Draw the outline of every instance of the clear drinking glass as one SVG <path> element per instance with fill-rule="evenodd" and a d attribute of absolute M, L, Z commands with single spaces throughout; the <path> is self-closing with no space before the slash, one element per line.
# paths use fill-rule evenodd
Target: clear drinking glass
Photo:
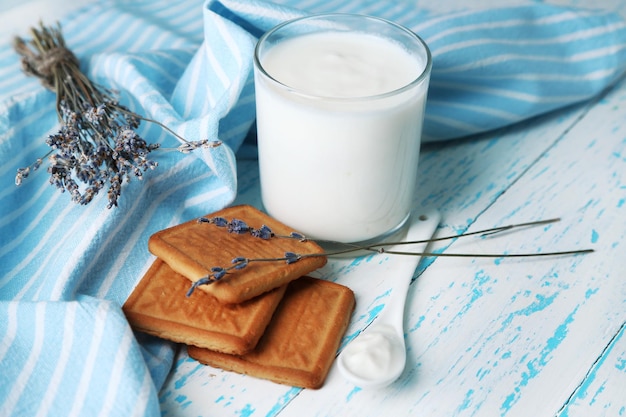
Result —
<path fill-rule="evenodd" d="M 299 18 L 279 25 L 262 36 L 257 44 L 254 57 L 258 144 L 262 201 L 265 209 L 271 216 L 311 238 L 349 243 L 359 243 L 382 238 L 402 228 L 409 216 L 414 196 L 423 118 L 431 68 L 431 56 L 427 45 L 413 32 L 390 21 L 368 16 L 347 14 L 329 14 Z"/>

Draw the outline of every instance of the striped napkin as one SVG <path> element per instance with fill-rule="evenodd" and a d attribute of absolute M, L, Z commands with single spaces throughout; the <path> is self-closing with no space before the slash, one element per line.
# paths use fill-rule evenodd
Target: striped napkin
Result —
<path fill-rule="evenodd" d="M 311 12 L 354 12 L 381 16 L 408 26 L 422 36 L 433 50 L 434 62 L 425 126 L 425 140 L 432 141 L 463 137 L 504 126 L 591 98 L 617 80 L 626 68 L 626 25 L 617 15 L 536 4 L 434 16 L 401 0 L 281 0 L 281 5 L 256 0 L 182 1 L 118 2 L 98 1 L 72 14 L 61 22 L 66 40 L 89 76 L 99 83 L 120 90 L 121 101 L 143 115 L 159 120 L 189 139 L 220 139 L 225 145 L 186 155 L 170 152 L 159 156 L 159 167 L 143 180 L 130 182 L 122 194 L 118 208 L 106 210 L 106 195 L 85 206 L 77 206 L 48 183 L 47 172 L 36 172 L 17 188 L 14 183 L 15 172 L 46 152 L 43 139 L 58 128 L 52 94 L 21 72 L 17 56 L 8 43 L 0 46 L 0 342 L 0 415 L 126 416 L 159 415 L 158 392 L 173 363 L 175 345 L 131 331 L 120 308 L 153 259 L 147 249 L 148 236 L 159 230 L 219 209 L 232 202 L 237 192 L 236 161 L 250 145 L 246 138 L 254 119 L 254 100 L 250 61 L 257 37 L 276 23 Z M 148 141 L 177 146 L 176 140 L 157 126 L 143 124 L 139 131 Z"/>

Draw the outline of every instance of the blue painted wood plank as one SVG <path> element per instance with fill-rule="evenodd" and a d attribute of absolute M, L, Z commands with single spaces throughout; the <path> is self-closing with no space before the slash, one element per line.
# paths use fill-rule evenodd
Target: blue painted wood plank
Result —
<path fill-rule="evenodd" d="M 626 322 L 618 332 L 591 368 L 583 381 L 576 390 L 559 414 L 559 417 L 612 416 L 626 416 Z"/>
<path fill-rule="evenodd" d="M 316 391 L 294 389 L 198 365 L 181 352 L 178 365 L 161 394 L 164 415 L 308 415 L 389 415 L 503 416 L 554 415 L 570 416 L 623 414 L 625 338 L 623 324 L 626 320 L 626 262 L 622 253 L 626 230 L 626 126 L 626 86 L 622 83 L 598 103 L 576 107 L 478 138 L 423 147 L 416 207 L 437 206 L 444 216 L 439 235 L 546 217 L 563 216 L 562 223 L 514 234 L 436 245 L 436 251 L 527 251 L 566 247 L 594 247 L 598 252 L 587 256 L 527 260 L 434 258 L 423 264 L 409 295 L 406 323 L 409 363 L 402 379 L 391 387 L 373 392 L 356 388 L 342 380 L 334 367 L 324 388 Z M 358 287 L 358 306 L 346 340 L 372 321 L 384 305 L 384 279 L 359 286 L 354 273 L 367 259 L 334 261 L 318 273 L 322 277 Z M 239 202 L 260 206 L 257 165 L 253 160 L 239 162 Z"/>
<path fill-rule="evenodd" d="M 579 257 L 527 260 L 473 260 L 438 258 L 416 281 L 410 303 L 407 334 L 412 360 L 403 380 L 390 389 L 368 392 L 333 385 L 333 397 L 315 406 L 319 416 L 338 411 L 358 415 L 374 415 L 382 409 L 394 415 L 552 415 L 557 412 L 586 377 L 626 318 L 625 281 L 626 267 L 620 246 L 626 236 L 626 219 L 623 201 L 626 182 L 621 157 L 626 151 L 621 128 L 626 89 L 622 86 L 592 110 L 584 119 L 558 141 L 499 199 L 482 213 L 471 230 L 523 219 L 535 218 L 562 213 L 565 220 L 552 226 L 465 243 L 455 242 L 448 250 L 516 251 L 548 250 L 552 247 L 566 245 L 594 247 L 598 253 Z M 289 407 L 290 412 L 304 412 L 321 396 L 304 391 Z M 615 395 L 608 398 L 618 404 Z"/>

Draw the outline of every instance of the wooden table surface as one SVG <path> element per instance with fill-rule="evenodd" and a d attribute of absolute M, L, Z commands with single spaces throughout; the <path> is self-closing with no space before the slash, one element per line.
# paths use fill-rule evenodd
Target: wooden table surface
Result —
<path fill-rule="evenodd" d="M 408 363 L 402 378 L 387 388 L 375 390 L 360 389 L 345 381 L 334 366 L 324 387 L 318 390 L 302 390 L 202 366 L 188 357 L 184 348 L 179 351 L 175 367 L 160 394 L 164 416 L 412 416 L 626 416 L 626 105 L 626 81 L 622 80 L 595 100 L 488 134 L 441 144 L 423 145 L 415 201 L 415 210 L 435 207 L 443 217 L 436 235 L 442 236 L 532 220 L 561 217 L 560 223 L 482 238 L 466 238 L 436 245 L 433 249 L 445 252 L 544 252 L 553 250 L 594 248 L 594 254 L 540 258 L 427 258 L 420 263 L 408 296 L 405 323 Z M 377 283 L 358 280 L 359 271 L 367 267 L 372 258 L 332 259 L 317 275 L 351 286 L 357 295 L 357 307 L 346 335 L 347 341 L 372 322 L 384 306 L 388 290 L 383 276 Z M 257 162 L 252 160 L 239 160 L 239 202 L 260 206 Z M 624 12 L 624 0 L 592 4 Z M 559 4 L 582 5 L 575 0 Z M 472 5 L 489 4 L 475 0 Z"/>
<path fill-rule="evenodd" d="M 414 209 L 437 208 L 443 217 L 436 235 L 443 236 L 532 220 L 561 217 L 560 223 L 482 238 L 466 238 L 436 245 L 432 248 L 445 253 L 534 252 L 592 247 L 596 252 L 587 255 L 521 259 L 432 257 L 423 260 L 416 272 L 407 299 L 405 327 L 409 363 L 400 379 L 389 387 L 376 390 L 360 389 L 342 379 L 334 365 L 323 389 L 304 390 L 210 368 L 190 359 L 183 347 L 178 351 L 175 366 L 160 393 L 161 409 L 164 416 L 445 416 L 626 416 L 626 78 L 596 99 L 504 129 L 475 137 L 422 147 Z M 359 275 L 374 259 L 333 259 L 316 275 L 350 286 L 357 295 L 357 306 L 344 341 L 351 339 L 375 320 L 389 296 L 389 279 L 359 280 Z M 65 0 L 29 0 L 0 6 L 6 16 L 12 6 L 18 19 L 6 19 L 0 32 L 4 37 L 38 18 L 36 11 L 55 18 L 54 5 Z M 257 161 L 239 160 L 239 195 L 236 203 L 260 204 Z M 469 7 L 502 5 L 498 0 L 431 2 L 415 0 L 418 7 L 437 12 Z M 548 0 L 555 4 L 606 8 L 626 15 L 626 0 Z M 71 5 L 80 6 L 86 0 L 72 0 Z"/>

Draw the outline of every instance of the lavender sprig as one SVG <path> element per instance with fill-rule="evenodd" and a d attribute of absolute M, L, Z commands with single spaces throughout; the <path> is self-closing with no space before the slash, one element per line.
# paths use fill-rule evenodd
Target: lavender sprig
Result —
<path fill-rule="evenodd" d="M 195 290 L 198 286 L 211 284 L 220 280 L 232 271 L 245 269 L 250 263 L 257 262 L 276 262 L 283 261 L 290 265 L 306 257 L 318 256 L 321 254 L 315 254 L 303 255 L 292 252 L 285 252 L 284 257 L 266 258 L 256 258 L 236 257 L 231 260 L 231 265 L 227 267 L 211 267 L 211 273 L 192 283 L 192 284 L 187 293 L 188 298 Z"/>
<path fill-rule="evenodd" d="M 239 219 L 231 219 L 230 221 L 222 217 L 215 217 L 211 218 L 201 217 L 196 220 L 200 223 L 214 224 L 214 225 L 225 228 L 231 233 L 240 234 L 249 234 L 260 239 L 267 240 L 274 238 L 294 239 L 303 242 L 309 241 L 304 235 L 297 232 L 292 232 L 288 235 L 277 235 L 266 225 L 262 225 L 260 228 L 256 229 L 249 226 L 243 221 Z"/>
<path fill-rule="evenodd" d="M 145 172 L 155 169 L 159 164 L 151 157 L 152 152 L 161 149 L 159 144 L 150 144 L 136 132 L 142 120 L 156 124 L 178 138 L 182 143 L 176 150 L 182 153 L 188 153 L 200 148 L 221 146 L 221 142 L 208 140 L 188 141 L 160 122 L 139 115 L 118 102 L 113 91 L 95 84 L 80 71 L 78 60 L 65 43 L 60 27 L 47 27 L 41 24 L 39 29 L 31 28 L 32 39 L 28 42 L 16 36 L 13 47 L 21 57 L 23 71 L 40 79 L 41 83 L 56 94 L 56 109 L 61 128 L 45 140 L 50 149 L 33 163 L 17 170 L 15 182 L 18 186 L 35 171 L 39 169 L 45 158 L 49 161 L 47 171 L 50 175 L 50 182 L 63 192 L 67 191 L 74 202 L 84 205 L 90 203 L 99 192 L 108 186 L 108 209 L 117 206 L 123 185 L 133 178 L 141 180 Z"/>
<path fill-rule="evenodd" d="M 305 258 L 334 256 L 363 251 L 369 251 L 396 255 L 415 256 L 494 258 L 509 257 L 537 257 L 571 255 L 592 253 L 594 249 L 580 249 L 560 251 L 533 253 L 472 253 L 418 252 L 389 250 L 385 247 L 428 243 L 478 235 L 485 237 L 519 228 L 550 224 L 561 220 L 557 218 L 514 224 L 455 235 L 420 240 L 387 242 L 362 246 L 358 245 L 344 244 L 345 248 L 329 252 L 315 253 L 305 253 L 285 252 L 283 257 L 267 258 L 248 258 L 240 256 L 233 258 L 229 267 L 213 267 L 210 274 L 193 283 L 187 293 L 189 297 L 198 286 L 210 284 L 220 280 L 232 271 L 245 269 L 251 262 L 284 262 L 291 264 Z M 240 219 L 234 219 L 228 220 L 222 217 L 216 217 L 210 218 L 202 217 L 196 220 L 200 223 L 212 224 L 218 227 L 226 229 L 228 233 L 241 234 L 249 234 L 254 237 L 266 240 L 277 238 L 293 239 L 303 242 L 308 240 L 305 236 L 294 231 L 288 235 L 276 235 L 268 226 L 263 225 L 258 229 L 252 228 Z"/>

